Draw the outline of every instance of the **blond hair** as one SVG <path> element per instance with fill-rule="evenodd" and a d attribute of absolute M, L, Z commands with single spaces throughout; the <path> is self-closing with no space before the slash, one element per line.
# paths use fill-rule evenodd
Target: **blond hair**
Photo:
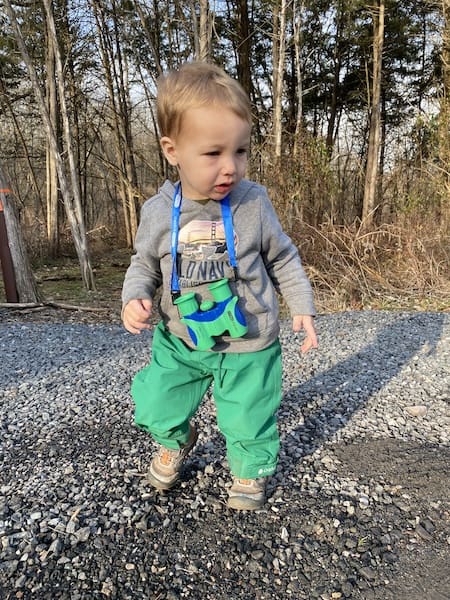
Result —
<path fill-rule="evenodd" d="M 228 108 L 251 125 L 251 106 L 247 95 L 239 83 L 228 75 L 218 66 L 203 62 L 190 62 L 183 65 L 177 70 L 172 70 L 161 76 L 158 81 L 157 110 L 157 117 L 160 134 L 162 136 L 176 137 L 180 131 L 184 113 L 191 108 L 199 108 L 205 106 L 222 106 Z"/>

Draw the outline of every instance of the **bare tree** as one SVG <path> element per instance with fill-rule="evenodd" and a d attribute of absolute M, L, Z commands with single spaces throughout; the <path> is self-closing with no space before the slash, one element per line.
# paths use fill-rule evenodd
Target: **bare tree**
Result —
<path fill-rule="evenodd" d="M 253 95 L 251 73 L 250 58 L 252 50 L 249 16 L 249 3 L 245 0 L 237 0 L 237 38 L 238 42 L 237 51 L 237 72 L 239 81 L 249 97 L 252 99 Z"/>
<path fill-rule="evenodd" d="M 50 256 L 56 257 L 59 251 L 59 203 L 60 197 L 56 164 L 49 142 L 47 138 L 46 159 L 46 196 L 47 238 Z M 46 24 L 46 94 L 48 114 L 54 130 L 59 148 L 60 148 L 60 124 L 58 99 L 56 81 L 56 73 L 54 39 L 51 33 L 47 19 Z"/>
<path fill-rule="evenodd" d="M 293 25 L 294 41 L 295 63 L 297 107 L 293 152 L 295 158 L 298 154 L 303 124 L 303 78 L 301 60 L 301 37 L 302 15 L 304 4 L 303 0 L 294 0 L 293 9 Z"/>
<path fill-rule="evenodd" d="M 126 236 L 128 247 L 132 246 L 136 235 L 138 219 L 137 214 L 137 202 L 141 195 L 138 190 L 131 126 L 131 114 L 128 79 L 127 75 L 128 67 L 127 57 L 122 45 L 119 23 L 119 8 L 113 0 L 111 7 L 113 15 L 110 25 L 103 3 L 97 0 L 91 0 L 96 22 L 102 64 L 108 95 L 111 118 L 111 125 L 115 147 L 117 185 L 122 204 Z"/>
<path fill-rule="evenodd" d="M 69 160 L 70 172 L 70 181 L 66 174 L 64 162 L 59 150 L 57 138 L 48 110 L 43 92 L 40 85 L 37 73 L 27 49 L 22 32 L 11 4 L 10 0 L 5 0 L 5 6 L 9 17 L 16 42 L 29 75 L 33 90 L 56 166 L 59 183 L 66 213 L 71 229 L 73 239 L 80 265 L 82 279 L 86 289 L 91 290 L 95 289 L 95 283 L 89 253 L 82 211 L 73 153 L 71 143 L 71 134 L 66 106 L 63 100 L 65 98 L 64 77 L 61 57 L 59 52 L 56 32 L 50 0 L 44 0 L 44 5 L 49 23 L 49 30 L 55 41 L 55 55 L 62 114 L 64 126 L 65 141 L 67 145 L 66 152 Z"/>
<path fill-rule="evenodd" d="M 330 113 L 327 126 L 326 145 L 329 155 L 331 156 L 333 149 L 338 113 L 338 93 L 340 82 L 340 75 L 342 64 L 342 40 L 345 35 L 344 28 L 345 11 L 347 8 L 343 2 L 337 2 L 335 12 L 335 21 L 334 25 L 335 33 L 335 39 L 333 47 L 333 70 L 331 86 L 330 103 Z"/>
<path fill-rule="evenodd" d="M 211 13 L 209 6 L 209 0 L 199 0 L 200 11 L 199 28 L 199 60 L 206 61 L 210 58 L 212 30 L 213 18 L 213 13 Z"/>
<path fill-rule="evenodd" d="M 24 156 L 28 169 L 29 177 L 32 183 L 33 190 L 36 195 L 36 202 L 42 209 L 42 201 L 41 194 L 33 161 L 28 144 L 17 118 L 13 104 L 7 92 L 5 83 L 0 76 L 0 105 L 5 111 L 7 110 L 11 116 L 14 125 L 14 129 L 17 135 L 23 150 Z"/>
<path fill-rule="evenodd" d="M 194 0 L 190 0 L 190 11 L 192 18 L 192 28 L 194 53 L 197 60 L 204 61 L 208 61 L 210 57 L 214 14 L 210 11 L 209 0 L 199 0 L 198 3 Z M 197 12 L 197 6 L 198 8 L 198 15 Z"/>
<path fill-rule="evenodd" d="M 362 215 L 363 222 L 368 226 L 374 221 L 377 204 L 378 181 L 380 148 L 381 116 L 381 88 L 382 66 L 382 58 L 384 34 L 384 0 L 378 0 L 378 4 L 377 8 L 373 10 L 373 66 L 370 111 L 369 139 L 368 144 Z"/>
<path fill-rule="evenodd" d="M 148 24 L 147 14 L 143 11 L 145 10 L 138 0 L 134 0 L 134 5 L 138 14 L 144 35 L 151 51 L 152 57 L 156 67 L 157 74 L 161 75 L 163 71 L 160 61 L 161 59 L 159 52 L 159 46 L 158 41 L 160 36 L 159 23 L 156 17 L 158 12 L 155 9 L 155 22 L 151 30 Z"/>
<path fill-rule="evenodd" d="M 274 8 L 273 19 L 274 28 L 273 35 L 273 109 L 273 135 L 275 159 L 280 160 L 282 151 L 282 132 L 283 128 L 282 115 L 283 84 L 285 69 L 286 43 L 286 24 L 287 0 L 280 0 L 280 4 L 276 3 Z"/>
<path fill-rule="evenodd" d="M 443 29 L 442 34 L 442 51 L 441 55 L 442 71 L 442 91 L 440 112 L 439 125 L 439 150 L 440 162 L 444 171 L 445 196 L 450 199 L 450 0 L 442 0 Z"/>

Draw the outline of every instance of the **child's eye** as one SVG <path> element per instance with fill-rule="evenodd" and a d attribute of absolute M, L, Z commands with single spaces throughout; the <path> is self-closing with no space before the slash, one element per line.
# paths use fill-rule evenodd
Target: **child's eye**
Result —
<path fill-rule="evenodd" d="M 242 155 L 247 154 L 247 149 L 245 148 L 241 148 L 237 150 L 237 154 Z"/>
<path fill-rule="evenodd" d="M 207 152 L 206 155 L 209 156 L 219 156 L 220 154 L 220 152 L 218 151 L 210 151 L 212 152 Z"/>

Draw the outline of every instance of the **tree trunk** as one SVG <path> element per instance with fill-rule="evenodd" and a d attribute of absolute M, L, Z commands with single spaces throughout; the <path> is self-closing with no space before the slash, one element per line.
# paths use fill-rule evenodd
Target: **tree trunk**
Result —
<path fill-rule="evenodd" d="M 136 235 L 138 222 L 137 209 L 138 192 L 137 173 L 135 164 L 133 142 L 133 137 L 131 129 L 131 104 L 129 92 L 128 62 L 127 55 L 122 49 L 122 41 L 120 35 L 119 19 L 117 12 L 117 6 L 114 1 L 114 34 L 115 52 L 117 67 L 114 71 L 116 79 L 116 87 L 119 100 L 119 121 L 121 129 L 121 138 L 123 141 L 123 151 L 125 169 L 124 173 L 126 186 L 127 198 L 127 209 L 129 214 L 130 236 L 133 244 Z"/>
<path fill-rule="evenodd" d="M 333 51 L 333 77 L 331 89 L 330 108 L 330 114 L 327 127 L 326 146 L 329 156 L 331 157 L 333 150 L 337 117 L 337 107 L 338 93 L 340 82 L 340 77 L 342 56 L 340 51 L 343 26 L 342 22 L 344 17 L 343 12 L 344 9 L 339 2 L 336 7 L 335 36 L 335 41 Z"/>
<path fill-rule="evenodd" d="M 374 221 L 377 208 L 378 176 L 379 172 L 381 109 L 380 103 L 381 93 L 382 59 L 384 32 L 384 0 L 379 0 L 377 9 L 373 14 L 374 29 L 373 52 L 373 65 L 372 88 L 370 112 L 370 122 L 368 147 L 362 213 L 362 219 L 366 226 L 370 226 Z"/>
<path fill-rule="evenodd" d="M 71 130 L 66 102 L 66 92 L 62 58 L 59 47 L 51 0 L 45 0 L 44 5 L 48 23 L 49 33 L 52 39 L 55 56 L 55 62 L 57 77 L 58 91 L 65 144 L 69 167 L 70 180 L 72 193 L 65 197 L 65 204 L 68 209 L 68 214 L 74 236 L 74 241 L 79 259 L 83 281 L 87 290 L 95 290 L 95 281 L 90 259 L 82 207 L 80 186 Z M 61 169 L 62 175 L 65 179 L 65 172 L 61 161 Z"/>
<path fill-rule="evenodd" d="M 442 12 L 444 25 L 442 35 L 442 51 L 441 55 L 442 71 L 442 93 L 439 120 L 439 153 L 440 165 L 443 170 L 443 175 L 444 184 L 443 197 L 447 199 L 447 210 L 449 210 L 448 205 L 448 198 L 450 198 L 450 0 L 442 0 Z"/>
<path fill-rule="evenodd" d="M 210 58 L 212 29 L 212 15 L 209 9 L 209 0 L 199 0 L 200 11 L 199 30 L 199 60 L 206 61 Z"/>
<path fill-rule="evenodd" d="M 160 62 L 159 45 L 157 42 L 160 36 L 160 30 L 158 14 L 158 8 L 156 0 L 154 6 L 154 17 L 152 20 L 153 25 L 151 29 L 149 28 L 147 19 L 142 7 L 138 1 L 134 0 L 134 4 L 139 17 L 144 34 L 150 47 L 158 76 L 162 74 L 163 70 Z M 149 73 L 152 77 L 152 69 L 149 69 Z"/>
<path fill-rule="evenodd" d="M 282 118 L 282 108 L 283 86 L 285 67 L 286 41 L 286 22 L 287 0 L 281 0 L 281 5 L 275 4 L 273 19 L 274 23 L 273 42 L 273 128 L 274 150 L 276 160 L 279 161 L 282 153 L 282 131 L 283 127 Z"/>
<path fill-rule="evenodd" d="M 15 13 L 9 0 L 5 0 L 4 4 L 11 22 L 17 44 L 29 75 L 33 90 L 56 165 L 61 192 L 75 247 L 79 261 L 82 279 L 86 289 L 91 290 L 96 289 L 87 244 L 87 240 L 80 210 L 73 195 L 78 190 L 71 190 L 69 182 L 66 176 L 64 162 L 59 151 L 57 138 L 47 108 L 37 74 L 26 47 L 22 32 L 18 24 Z M 46 0 L 45 5 L 46 11 L 50 11 L 51 8 Z M 56 42 L 56 33 L 53 22 L 52 30 Z M 67 149 L 70 159 L 70 149 Z M 67 121 L 65 127 L 69 126 Z"/>
<path fill-rule="evenodd" d="M 117 14 L 112 27 L 112 31 L 108 24 L 103 6 L 95 0 L 92 2 L 99 39 L 99 45 L 106 86 L 108 91 L 114 139 L 114 148 L 118 170 L 118 181 L 117 185 L 122 204 L 127 243 L 130 248 L 133 244 L 137 229 L 137 202 L 139 195 L 137 191 L 137 175 L 134 158 L 133 143 L 131 128 L 129 89 L 127 78 L 127 60 L 122 50 L 122 44 L 119 33 L 119 19 Z M 114 12 L 118 8 L 113 4 Z"/>
<path fill-rule="evenodd" d="M 14 108 L 7 93 L 5 83 L 0 76 L 0 103 L 4 104 L 10 115 L 13 121 L 15 131 L 18 137 L 23 150 L 29 174 L 36 197 L 36 201 L 43 215 L 44 213 L 44 209 L 42 197 L 33 162 L 32 152 L 30 153 L 29 147 L 17 118 Z"/>
<path fill-rule="evenodd" d="M 294 37 L 295 61 L 296 87 L 297 104 L 296 121 L 293 150 L 294 157 L 298 157 L 301 140 L 303 125 L 303 79 L 301 59 L 301 50 L 302 46 L 301 37 L 302 13 L 304 6 L 303 0 L 299 2 L 295 0 L 294 5 L 293 25 Z"/>
<path fill-rule="evenodd" d="M 16 296 L 12 295 L 10 300 L 7 295 L 7 302 L 39 302 L 40 300 L 36 282 L 32 272 L 26 248 L 20 227 L 17 211 L 13 198 L 8 188 L 6 180 L 0 166 L 0 209 L 3 213 L 6 227 L 7 240 L 3 240 L 3 246 L 8 246 L 12 265 L 12 273 L 9 269 L 9 274 L 4 273 L 5 281 L 5 288 L 8 289 L 6 277 L 9 277 L 9 281 L 10 289 L 15 287 L 16 292 Z"/>
<path fill-rule="evenodd" d="M 47 238 L 50 256 L 55 257 L 59 254 L 59 200 L 58 179 L 56 165 L 49 143 L 47 143 L 46 160 L 46 204 L 47 208 L 46 212 L 47 222 Z M 46 38 L 47 44 L 47 58 L 46 63 L 47 75 L 46 79 L 47 101 L 47 105 L 50 119 L 59 144 L 60 136 L 60 132 L 58 104 L 56 84 L 55 57 L 52 37 L 47 27 L 47 34 Z"/>
<path fill-rule="evenodd" d="M 252 91 L 251 74 L 250 62 L 251 48 L 251 39 L 249 25 L 249 21 L 248 4 L 247 0 L 237 0 L 237 22 L 238 34 L 237 38 L 238 42 L 237 51 L 237 71 L 238 79 L 249 98 L 253 97 Z"/>

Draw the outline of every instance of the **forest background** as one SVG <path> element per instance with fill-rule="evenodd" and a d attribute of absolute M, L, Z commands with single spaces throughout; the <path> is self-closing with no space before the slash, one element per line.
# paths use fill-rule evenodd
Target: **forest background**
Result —
<path fill-rule="evenodd" d="M 449 308 L 450 158 L 450 0 L 335 0 L 215 0 L 163 1 L 149 0 L 0 0 L 0 184 L 9 235 L 26 249 L 16 254 L 25 263 L 15 269 L 29 276 L 18 278 L 18 300 L 38 303 L 46 295 L 73 300 L 76 288 L 85 304 L 118 295 L 138 223 L 140 206 L 171 174 L 160 152 L 154 108 L 156 80 L 160 73 L 193 58 L 215 62 L 240 81 L 252 100 L 254 124 L 248 176 L 266 184 L 284 227 L 299 248 L 315 290 L 319 311 L 398 307 L 445 310 Z M 72 290 L 46 287 L 45 282 L 64 279 L 73 281 Z"/>

